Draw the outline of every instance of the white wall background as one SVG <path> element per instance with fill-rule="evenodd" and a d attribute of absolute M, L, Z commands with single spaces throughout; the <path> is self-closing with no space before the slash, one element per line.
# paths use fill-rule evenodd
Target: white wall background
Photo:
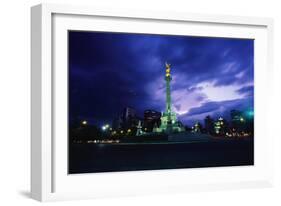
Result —
<path fill-rule="evenodd" d="M 29 198 L 30 166 L 30 69 L 30 7 L 45 1 L 27 0 L 7 0 L 0 3 L 0 72 L 0 130 L 0 205 L 35 205 L 39 203 Z M 143 10 L 168 11 L 189 12 L 196 13 L 270 17 L 274 18 L 275 22 L 275 46 L 274 50 L 275 66 L 275 108 L 271 108 L 275 111 L 276 116 L 272 116 L 272 130 L 280 129 L 281 113 L 280 107 L 281 103 L 280 99 L 281 95 L 280 86 L 281 77 L 279 57 L 281 58 L 281 15 L 279 1 L 269 0 L 196 0 L 172 0 L 168 1 L 160 0 L 105 0 L 101 1 L 95 0 L 55 0 L 46 2 L 57 3 L 66 3 L 119 8 L 131 8 Z M 79 204 L 88 205 L 164 205 L 225 205 L 229 206 L 236 205 L 281 205 L 281 186 L 280 182 L 281 166 L 281 137 L 280 132 L 276 132 L 275 147 L 275 177 L 276 187 L 268 189 L 248 189 L 228 191 L 219 191 L 170 195 L 158 195 L 150 196 L 118 198 L 51 203 L 45 204 L 75 205 Z"/>

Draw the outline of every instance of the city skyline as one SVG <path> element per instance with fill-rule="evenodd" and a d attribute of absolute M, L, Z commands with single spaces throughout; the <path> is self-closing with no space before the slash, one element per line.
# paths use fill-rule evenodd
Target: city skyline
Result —
<path fill-rule="evenodd" d="M 70 119 L 77 116 L 99 125 L 109 122 L 122 111 L 123 107 L 131 107 L 137 110 L 139 116 L 143 116 L 143 112 L 147 109 L 165 111 L 165 82 L 163 76 L 165 72 L 165 61 L 171 62 L 173 80 L 171 84 L 172 108 L 177 114 L 180 121 L 189 125 L 197 121 L 202 121 L 207 115 L 216 116 L 225 116 L 231 109 L 246 110 L 253 110 L 253 40 L 239 39 L 159 35 L 91 32 L 81 32 L 69 31 L 69 109 Z"/>

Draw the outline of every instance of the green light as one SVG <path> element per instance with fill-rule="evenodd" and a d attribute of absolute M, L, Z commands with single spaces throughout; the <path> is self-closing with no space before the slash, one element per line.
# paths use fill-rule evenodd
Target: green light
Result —
<path fill-rule="evenodd" d="M 247 115 L 250 117 L 254 116 L 254 111 L 249 111 L 248 110 Z"/>

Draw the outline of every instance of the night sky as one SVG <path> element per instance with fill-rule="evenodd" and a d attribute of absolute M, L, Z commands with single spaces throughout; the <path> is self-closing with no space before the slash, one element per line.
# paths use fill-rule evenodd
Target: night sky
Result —
<path fill-rule="evenodd" d="M 206 115 L 210 115 L 215 118 L 219 116 L 229 119 L 229 110 L 234 109 L 244 110 L 253 109 L 254 73 L 254 41 L 247 39 L 214 38 L 204 37 L 176 36 L 139 34 L 92 32 L 69 31 L 69 115 L 71 121 L 76 117 L 87 120 L 91 123 L 99 125 L 109 123 L 127 106 L 135 108 L 141 118 L 145 109 L 153 109 L 159 111 L 165 111 L 165 83 L 164 78 L 166 61 L 171 64 L 171 71 L 172 77 L 171 90 L 173 109 L 177 114 L 178 118 L 185 124 L 192 124 L 196 121 L 202 121 Z"/>

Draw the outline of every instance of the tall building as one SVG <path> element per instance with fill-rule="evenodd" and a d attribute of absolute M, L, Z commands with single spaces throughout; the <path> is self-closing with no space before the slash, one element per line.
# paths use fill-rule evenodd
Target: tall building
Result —
<path fill-rule="evenodd" d="M 153 129 L 153 132 L 162 132 L 169 133 L 185 131 L 185 129 L 179 121 L 177 120 L 176 113 L 172 111 L 172 106 L 171 108 L 172 103 L 171 98 L 171 93 L 170 84 L 172 80 L 171 73 L 170 74 L 171 70 L 170 64 L 166 63 L 165 65 L 166 69 L 165 77 L 166 85 L 166 108 L 165 112 L 162 113 L 161 118 L 161 123 L 159 127 L 155 126 Z"/>
<path fill-rule="evenodd" d="M 128 121 L 130 119 L 135 117 L 136 116 L 136 112 L 135 109 L 129 107 L 125 107 L 123 110 L 123 119 L 124 121 Z"/>
<path fill-rule="evenodd" d="M 121 117 L 119 116 L 115 118 L 114 118 L 112 123 L 112 127 L 114 130 L 118 130 L 122 128 L 122 126 L 123 122 Z"/>
<path fill-rule="evenodd" d="M 231 116 L 231 121 L 232 127 L 236 132 L 240 132 L 244 130 L 245 128 L 246 119 L 245 118 L 242 112 L 238 110 L 231 110 L 230 114 Z"/>
<path fill-rule="evenodd" d="M 208 115 L 208 117 L 207 115 L 204 121 L 205 123 L 205 129 L 208 134 L 213 134 L 214 132 L 214 121 L 211 117 L 211 116 Z"/>
<path fill-rule="evenodd" d="M 127 107 L 123 109 L 122 120 L 122 127 L 123 129 L 127 129 L 137 127 L 139 121 L 141 121 L 141 118 L 137 117 L 136 112 L 136 110 L 132 108 L 128 107 Z"/>
<path fill-rule="evenodd" d="M 141 118 L 137 117 L 135 109 L 134 109 L 130 107 L 125 107 L 120 115 L 113 119 L 112 125 L 112 129 L 114 130 L 125 129 L 125 130 L 129 129 L 136 128 L 136 125 L 137 127 L 139 121 L 142 121 Z"/>
<path fill-rule="evenodd" d="M 144 123 L 143 127 L 146 132 L 152 132 L 154 126 L 156 125 L 156 127 L 160 126 L 161 120 L 161 112 L 160 112 L 153 110 L 145 110 L 144 113 Z"/>

